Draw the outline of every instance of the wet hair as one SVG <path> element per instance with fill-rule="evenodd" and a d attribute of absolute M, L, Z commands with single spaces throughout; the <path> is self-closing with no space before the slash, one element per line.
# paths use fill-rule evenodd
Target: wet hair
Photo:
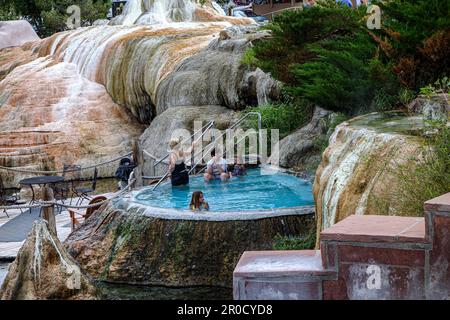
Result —
<path fill-rule="evenodd" d="M 200 197 L 204 194 L 200 191 L 194 191 L 192 195 L 190 206 L 191 209 L 199 209 L 201 204 L 200 201 Z"/>
<path fill-rule="evenodd" d="M 179 145 L 180 141 L 180 139 L 176 138 L 174 138 L 170 140 L 169 145 L 170 149 L 174 149 L 175 147 Z"/>

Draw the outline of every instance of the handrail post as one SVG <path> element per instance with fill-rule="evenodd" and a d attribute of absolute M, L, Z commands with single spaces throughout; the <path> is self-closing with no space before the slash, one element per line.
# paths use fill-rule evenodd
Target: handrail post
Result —
<path fill-rule="evenodd" d="M 135 184 L 137 188 L 143 186 L 143 178 L 142 180 L 143 173 L 144 159 L 142 149 L 138 140 L 133 140 L 133 161 L 136 166 L 134 171 L 134 175 L 136 180 Z"/>

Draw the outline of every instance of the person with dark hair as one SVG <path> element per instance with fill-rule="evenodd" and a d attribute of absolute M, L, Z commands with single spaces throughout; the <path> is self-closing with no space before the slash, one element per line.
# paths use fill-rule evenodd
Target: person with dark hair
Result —
<path fill-rule="evenodd" d="M 120 162 L 119 166 L 115 173 L 115 176 L 119 181 L 118 185 L 120 190 L 124 189 L 128 184 L 128 181 L 132 172 L 136 166 L 132 163 L 131 159 L 127 158 L 123 158 Z"/>
<path fill-rule="evenodd" d="M 214 148 L 211 152 L 212 159 L 207 163 L 207 169 L 204 175 L 205 183 L 215 179 L 217 180 L 226 181 L 230 178 L 230 174 L 228 172 L 227 164 L 226 160 L 222 158 L 222 153 L 218 150 L 217 154 Z"/>
<path fill-rule="evenodd" d="M 236 159 L 235 164 L 233 168 L 233 170 L 230 174 L 230 178 L 235 177 L 241 177 L 245 175 L 246 175 L 246 168 L 243 160 L 241 156 L 237 156 Z"/>
<path fill-rule="evenodd" d="M 193 192 L 190 204 L 190 208 L 192 211 L 196 211 L 209 210 L 209 206 L 208 202 L 205 201 L 203 193 L 200 191 L 197 191 Z"/>

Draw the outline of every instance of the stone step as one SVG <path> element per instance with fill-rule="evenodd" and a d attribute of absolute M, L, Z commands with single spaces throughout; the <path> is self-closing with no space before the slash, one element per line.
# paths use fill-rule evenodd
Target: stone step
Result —
<path fill-rule="evenodd" d="M 279 300 L 300 300 L 321 299 L 322 295 L 322 281 L 335 279 L 337 274 L 333 271 L 323 269 L 320 251 L 316 250 L 303 250 L 301 251 L 255 251 L 245 252 L 242 256 L 233 274 L 234 299 L 239 300 L 258 300 L 262 299 Z"/>
<path fill-rule="evenodd" d="M 328 241 L 355 242 L 380 243 L 427 243 L 425 229 L 425 218 L 388 216 L 366 215 L 352 215 L 342 221 L 321 232 L 321 241 Z"/>
<path fill-rule="evenodd" d="M 245 252 L 235 270 L 235 299 L 271 299 L 277 297 L 281 299 L 384 299 L 450 299 L 450 236 L 450 193 L 425 202 L 425 218 L 384 216 L 351 216 L 321 232 L 320 251 L 279 251 L 275 253 Z M 299 277 L 304 280 L 298 284 Z M 320 252 L 321 258 L 317 256 Z"/>

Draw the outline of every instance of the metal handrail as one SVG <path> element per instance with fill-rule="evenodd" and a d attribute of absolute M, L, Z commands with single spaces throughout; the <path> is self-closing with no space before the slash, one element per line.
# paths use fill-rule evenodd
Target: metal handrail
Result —
<path fill-rule="evenodd" d="M 232 129 L 234 128 L 241 123 L 250 116 L 254 115 L 258 116 L 258 126 L 260 137 L 260 141 L 261 139 L 262 119 L 261 114 L 258 112 L 249 112 L 235 123 L 227 129 Z M 204 152 L 204 154 L 199 161 L 196 162 L 191 168 L 189 172 L 190 175 L 197 166 L 211 150 L 215 147 L 215 143 L 213 142 L 209 145 L 213 146 L 207 150 L 209 151 Z M 223 132 L 218 138 L 222 138 L 226 133 L 227 132 Z M 198 153 L 194 155 L 194 159 L 198 154 Z M 237 144 L 238 143 L 244 139 L 241 139 Z"/>
<path fill-rule="evenodd" d="M 209 123 L 204 126 L 200 129 L 193 133 L 189 139 L 184 140 L 181 144 L 183 144 L 185 143 L 194 137 L 195 137 L 196 134 L 201 131 L 202 133 L 198 139 L 194 141 L 194 143 L 203 137 L 209 129 L 215 125 L 215 121 L 210 121 Z M 169 174 L 169 170 L 166 174 L 161 177 L 161 178 L 155 185 L 152 189 L 153 192 L 168 176 Z M 169 156 L 170 154 L 169 152 L 165 157 L 160 159 L 160 161 L 159 161 L 153 165 L 154 167 Z"/>
<path fill-rule="evenodd" d="M 179 144 L 182 145 L 194 138 L 197 133 L 203 131 L 205 128 L 205 132 L 212 127 L 215 123 L 214 121 L 211 121 L 209 122 L 201 128 L 199 129 L 190 136 L 190 138 L 186 139 Z M 170 152 L 169 152 L 162 158 L 161 158 L 154 163 L 153 166 L 154 167 L 166 159 L 170 154 Z M 205 133 L 203 132 L 201 136 L 202 138 Z"/>
<path fill-rule="evenodd" d="M 245 136 L 242 138 L 233 145 L 233 147 L 239 144 L 239 143 L 247 138 L 247 136 Z M 199 174 L 203 172 L 206 168 L 206 166 L 204 167 L 197 172 L 197 174 Z M 222 158 L 226 153 L 226 151 L 224 151 L 222 155 Z"/>
<path fill-rule="evenodd" d="M 244 120 L 253 115 L 256 115 L 258 118 L 258 126 L 260 137 L 261 139 L 262 119 L 261 114 L 258 112 L 249 112 L 244 116 L 242 117 L 231 126 L 227 128 L 229 129 L 233 129 L 244 121 Z M 197 166 L 212 149 L 215 148 L 215 142 L 211 142 L 208 146 L 212 146 L 208 149 L 208 151 L 204 153 L 200 160 L 195 163 L 193 167 L 191 163 L 191 168 L 188 173 L 190 175 Z M 168 171 L 158 182 L 152 189 L 153 192 L 167 177 L 168 177 L 169 173 Z M 208 129 L 204 131 L 200 137 L 200 138 L 204 136 L 204 135 L 210 127 L 208 127 Z M 218 138 L 221 138 L 226 134 L 226 130 L 225 132 L 221 134 Z M 197 153 L 191 158 L 195 158 L 199 153 Z M 199 131 L 198 129 L 197 132 L 192 135 L 191 138 Z M 242 138 L 238 143 L 247 137 Z M 206 127 L 204 125 L 204 127 L 202 129 Z M 166 155 L 169 156 L 170 154 Z M 214 123 L 214 121 L 211 122 Z"/>

